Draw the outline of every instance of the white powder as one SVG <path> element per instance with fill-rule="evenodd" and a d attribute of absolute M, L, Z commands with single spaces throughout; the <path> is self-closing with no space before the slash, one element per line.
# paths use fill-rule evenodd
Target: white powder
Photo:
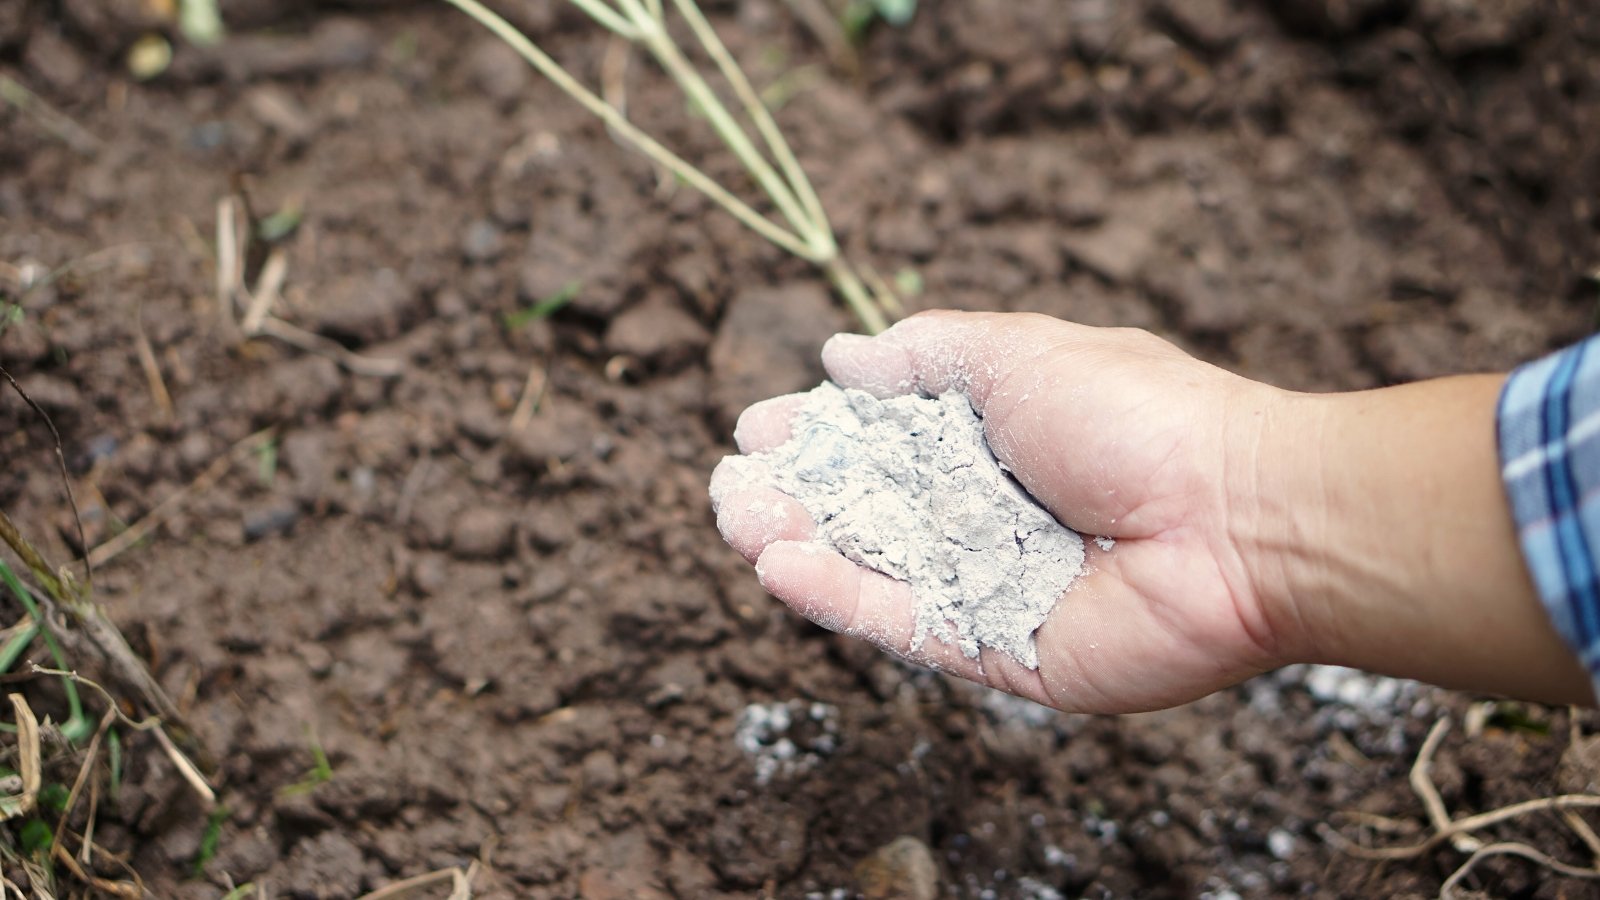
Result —
<path fill-rule="evenodd" d="M 791 700 L 786 703 L 752 704 L 746 707 L 738 718 L 734 736 L 735 745 L 754 761 L 757 785 L 766 786 L 775 776 L 788 777 L 809 771 L 837 749 L 839 725 L 837 708 L 829 704 Z"/>
<path fill-rule="evenodd" d="M 729 490 L 768 485 L 796 498 L 818 524 L 818 538 L 855 562 L 909 584 L 916 604 L 914 650 L 930 635 L 957 646 L 971 659 L 985 646 L 1004 653 L 1031 669 L 1039 665 L 1034 633 L 1083 567 L 1084 545 L 1079 535 L 1057 523 L 1003 468 L 984 440 L 982 424 L 964 394 L 951 391 L 937 398 L 905 396 L 882 400 L 826 382 L 809 393 L 792 420 L 793 438 L 775 450 L 732 458 Z"/>

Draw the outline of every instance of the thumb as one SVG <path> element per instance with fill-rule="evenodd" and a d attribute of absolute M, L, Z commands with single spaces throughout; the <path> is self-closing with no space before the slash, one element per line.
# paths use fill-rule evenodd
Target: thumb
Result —
<path fill-rule="evenodd" d="M 982 417 L 997 389 L 1012 375 L 1029 370 L 1042 356 L 1070 342 L 1083 327 L 1040 315 L 976 313 L 938 311 L 923 313 L 903 321 L 875 337 L 850 334 L 835 335 L 822 348 L 822 362 L 830 377 L 843 387 L 861 389 L 880 398 L 915 393 L 934 396 L 953 389 L 969 395 L 975 411 Z"/>
<path fill-rule="evenodd" d="M 966 394 L 982 421 L 989 448 L 1028 491 L 1066 525 L 1099 534 L 1124 534 L 1126 529 L 1116 527 L 1125 510 L 1119 495 L 1118 473 L 1088 443 L 1125 425 L 1117 409 L 1097 400 L 1085 381 L 1133 352 L 1142 358 L 1182 354 L 1150 335 L 1129 329 L 1094 328 L 1035 314 L 940 312 L 918 314 L 875 337 L 837 335 L 824 346 L 821 359 L 831 378 L 843 387 L 860 389 L 881 398 L 910 394 L 936 396 L 952 389 Z M 1065 453 L 1063 448 L 1077 448 L 1082 454 Z"/>

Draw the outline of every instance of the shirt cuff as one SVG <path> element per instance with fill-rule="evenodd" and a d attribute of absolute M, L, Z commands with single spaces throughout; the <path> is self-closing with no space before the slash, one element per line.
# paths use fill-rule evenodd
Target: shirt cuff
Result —
<path fill-rule="evenodd" d="M 1515 370 L 1503 386 L 1496 417 L 1502 480 L 1509 499 L 1521 548 L 1537 591 L 1555 627 L 1589 673 L 1600 698 L 1600 581 L 1595 550 L 1600 549 L 1600 347 L 1597 336 Z"/>

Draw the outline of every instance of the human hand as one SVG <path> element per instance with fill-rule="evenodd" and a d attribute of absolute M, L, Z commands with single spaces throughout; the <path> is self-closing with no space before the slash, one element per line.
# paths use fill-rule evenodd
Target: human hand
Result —
<path fill-rule="evenodd" d="M 882 397 L 960 389 L 969 395 L 994 453 L 1061 523 L 1088 536 L 1105 535 L 1117 541 L 1109 552 L 1088 541 L 1086 572 L 1069 588 L 1036 635 L 1040 666 L 1034 671 L 991 649 L 974 660 L 932 637 L 912 651 L 914 616 L 909 586 L 809 544 L 816 527 L 799 503 L 771 489 L 742 490 L 721 466 L 711 482 L 723 536 L 752 563 L 767 590 L 813 621 L 928 665 L 1064 710 L 1120 712 L 1175 706 L 1290 660 L 1284 617 L 1255 586 L 1233 511 L 1255 507 L 1252 465 L 1260 450 L 1263 426 L 1288 395 L 1205 364 L 1144 331 L 1084 327 L 1041 316 L 938 313 L 911 318 L 873 339 L 841 334 L 823 349 L 823 361 L 834 382 Z M 786 442 L 798 395 L 755 404 L 740 418 L 735 439 L 746 454 Z"/>
<path fill-rule="evenodd" d="M 1594 703 L 1589 678 L 1552 627 L 1523 564 L 1498 470 L 1494 413 L 1503 375 L 1461 376 L 1350 394 L 1295 394 L 1256 383 L 1201 362 L 1142 330 L 1090 328 L 1033 315 L 931 313 L 902 322 L 876 338 L 840 335 L 824 346 L 823 361 L 834 382 L 882 396 L 966 391 L 994 453 L 1065 527 L 1117 540 L 1109 552 L 1088 541 L 1087 567 L 1035 634 L 1040 664 L 1036 671 L 991 650 L 974 660 L 932 637 L 913 650 L 914 612 L 909 587 L 810 543 L 816 527 L 800 503 L 769 489 L 746 490 L 724 465 L 710 485 L 722 535 L 753 564 L 765 588 L 808 618 L 906 657 L 1066 711 L 1129 712 L 1177 705 L 1288 662 L 1326 663 L 1547 702 Z M 742 416 L 734 435 L 744 453 L 769 449 L 787 441 L 798 395 L 757 403 Z"/>

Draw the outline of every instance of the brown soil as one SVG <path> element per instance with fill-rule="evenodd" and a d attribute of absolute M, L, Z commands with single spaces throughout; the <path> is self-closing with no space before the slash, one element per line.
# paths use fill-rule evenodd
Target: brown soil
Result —
<path fill-rule="evenodd" d="M 276 452 L 236 464 L 156 535 L 97 572 L 97 592 L 206 741 L 228 811 L 215 857 L 192 877 L 206 818 L 159 756 L 131 739 L 127 782 L 96 828 L 165 897 L 214 897 L 230 878 L 288 897 L 351 897 L 397 878 L 480 859 L 479 897 L 801 896 L 854 888 L 856 863 L 902 834 L 933 847 L 948 892 L 961 896 L 1431 895 L 1463 856 L 1448 849 L 1387 867 L 1349 859 L 1317 835 L 1342 810 L 1419 818 L 1404 772 L 1438 711 L 1463 711 L 1469 698 L 1416 689 L 1371 710 L 1317 701 L 1298 672 L 1280 673 L 1172 712 L 1120 718 L 1061 717 L 898 664 L 804 623 L 765 596 L 712 526 L 704 484 L 744 403 L 815 383 L 820 341 L 848 324 L 814 276 L 655 173 L 462 17 L 435 3 L 228 4 L 236 34 L 214 52 L 182 46 L 162 79 L 132 84 L 120 65 L 146 4 L 0 0 L 0 64 L 99 138 L 79 154 L 31 117 L 0 105 L 0 262 L 77 268 L 26 298 L 23 319 L 0 336 L 0 358 L 60 427 L 93 544 L 140 517 L 256 429 L 277 426 Z M 871 33 L 860 80 L 818 76 L 823 57 L 778 2 L 709 5 L 760 84 L 799 72 L 801 89 L 779 114 L 850 248 L 885 273 L 915 270 L 926 289 L 911 305 L 1039 311 L 1092 323 L 1150 327 L 1219 365 L 1296 389 L 1346 389 L 1516 363 L 1584 333 L 1594 312 L 1589 273 L 1600 260 L 1600 11 L 1581 3 L 1316 0 L 1261 5 L 1223 0 L 926 0 L 911 27 Z M 401 378 L 367 378 L 269 340 L 239 344 L 220 323 L 209 246 L 217 202 L 242 177 L 262 213 L 303 199 L 305 221 L 288 241 L 284 316 L 362 353 L 405 360 Z M 1556 792 L 1567 715 L 1532 707 L 1532 723 L 1445 741 L 1438 772 L 1447 802 L 1457 811 Z M 0 503 L 65 560 L 68 521 L 44 431 L 19 402 L 5 401 Z M 734 733 L 748 705 L 792 702 L 835 727 L 794 726 L 802 762 L 762 782 Z M 729 179 L 736 172 L 678 100 L 636 64 L 628 98 L 636 117 Z M 515 16 L 584 73 L 596 72 L 605 42 L 554 3 L 521 0 Z M 1585 889 L 1511 860 L 1483 865 L 1477 884 L 1497 896 L 1572 897 Z M 577 281 L 578 299 L 551 320 L 510 331 L 502 316 Z M 134 340 L 142 323 L 176 410 L 169 422 L 148 388 Z M 549 372 L 541 412 L 515 434 L 507 423 L 532 368 Z M 335 776 L 307 794 L 284 794 L 312 766 L 308 728 L 327 750 Z M 1583 847 L 1549 818 L 1533 834 L 1545 850 L 1582 861 Z"/>

